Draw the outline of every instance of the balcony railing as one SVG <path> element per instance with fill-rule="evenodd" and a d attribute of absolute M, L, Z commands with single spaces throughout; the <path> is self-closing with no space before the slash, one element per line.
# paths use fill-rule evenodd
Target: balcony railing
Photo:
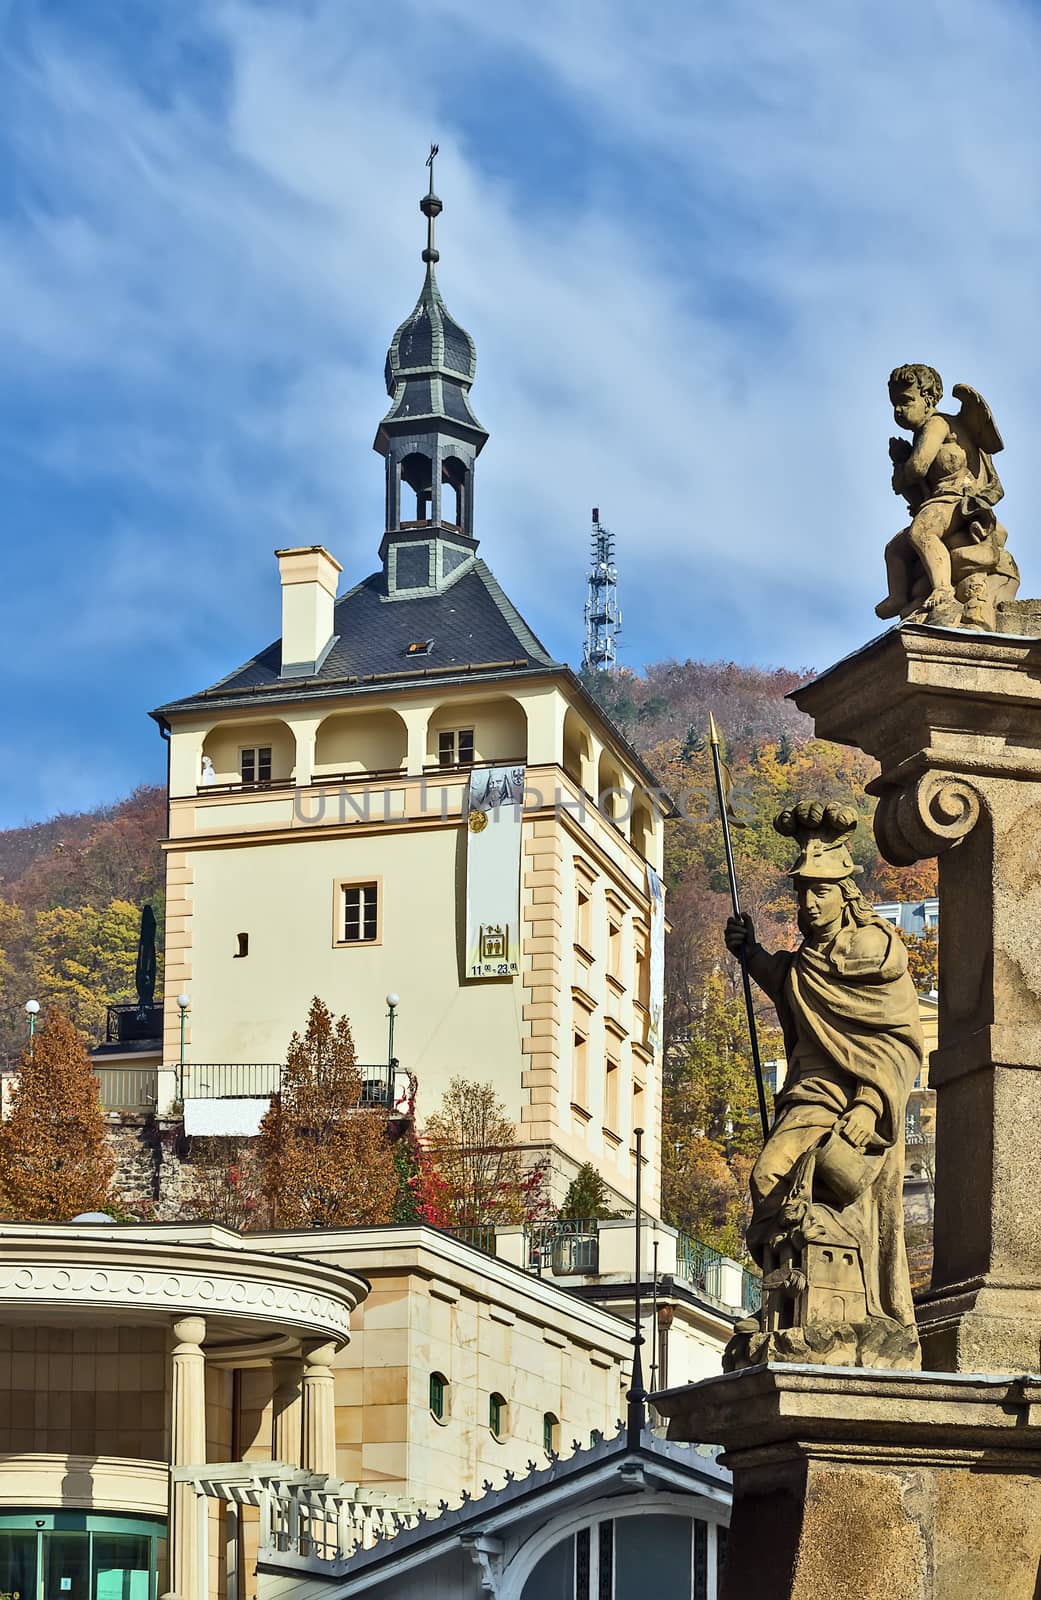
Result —
<path fill-rule="evenodd" d="M 235 780 L 230 782 L 202 784 L 197 785 L 197 795 L 227 794 L 295 788 L 295 780 L 291 778 L 271 778 L 251 781 Z"/>
<path fill-rule="evenodd" d="M 180 1069 L 180 1099 L 269 1099 L 281 1089 L 283 1063 L 209 1063 L 189 1062 Z M 361 1106 L 376 1106 L 392 1109 L 396 1101 L 395 1084 L 400 1070 L 396 1060 L 390 1063 L 358 1064 L 356 1069 L 362 1080 L 362 1088 L 357 1104 Z"/>
<path fill-rule="evenodd" d="M 94 1065 L 93 1072 L 99 1083 L 101 1104 L 105 1111 L 145 1114 L 154 1110 L 157 1102 L 157 1067 L 122 1067 Z"/>
<path fill-rule="evenodd" d="M 441 1230 L 486 1255 L 494 1258 L 497 1254 L 496 1239 L 496 1232 L 494 1224 L 486 1225 L 464 1225 L 447 1227 Z"/>
<path fill-rule="evenodd" d="M 695 1238 L 680 1234 L 677 1240 L 677 1255 L 676 1276 L 721 1304 L 732 1304 L 735 1299 L 730 1287 L 730 1273 L 737 1265 L 713 1247 Z M 748 1312 L 758 1311 L 762 1301 L 762 1281 L 760 1276 L 746 1268 L 741 1268 L 741 1307 Z"/>
<path fill-rule="evenodd" d="M 106 1009 L 106 1044 L 120 1044 L 158 1040 L 163 1036 L 163 1004 L 141 1005 L 135 1002 L 109 1004 Z"/>
<path fill-rule="evenodd" d="M 596 1219 L 555 1219 L 551 1221 L 529 1224 L 526 1229 L 526 1258 L 528 1270 L 541 1276 L 547 1269 L 553 1276 L 594 1275 L 599 1272 L 599 1247 L 598 1224 Z"/>

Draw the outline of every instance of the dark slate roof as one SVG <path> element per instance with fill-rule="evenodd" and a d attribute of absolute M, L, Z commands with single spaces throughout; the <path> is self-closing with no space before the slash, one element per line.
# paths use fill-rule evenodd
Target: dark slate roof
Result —
<path fill-rule="evenodd" d="M 336 602 L 334 629 L 337 640 L 316 674 L 306 678 L 280 679 L 281 643 L 279 639 L 211 688 L 161 707 L 153 715 L 198 709 L 217 700 L 222 704 L 235 703 L 237 696 L 254 700 L 296 699 L 324 691 L 339 694 L 370 686 L 373 678 L 388 678 L 401 688 L 435 675 L 451 679 L 453 668 L 462 673 L 480 669 L 492 675 L 525 674 L 540 669 L 562 670 L 512 605 L 483 561 L 478 560 L 439 594 L 387 601 L 383 572 L 370 576 Z M 432 639 L 430 653 L 409 659 L 406 652 L 411 642 Z"/>

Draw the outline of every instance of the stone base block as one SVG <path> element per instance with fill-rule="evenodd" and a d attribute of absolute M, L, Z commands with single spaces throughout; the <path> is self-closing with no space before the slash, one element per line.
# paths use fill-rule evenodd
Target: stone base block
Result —
<path fill-rule="evenodd" d="M 721 1600 L 962 1600 L 1037 1600 L 1041 1567 L 1041 1379 L 784 1365 L 750 1368 L 655 1396 L 655 1406 L 668 1419 L 670 1439 L 723 1444 L 734 1479 L 734 1500 Z"/>
<path fill-rule="evenodd" d="M 924 1366 L 934 1371 L 982 1372 L 1041 1372 L 1041 1294 L 1038 1286 L 1002 1286 L 983 1279 L 969 1284 L 949 1286 L 920 1295 L 916 1307 Z"/>

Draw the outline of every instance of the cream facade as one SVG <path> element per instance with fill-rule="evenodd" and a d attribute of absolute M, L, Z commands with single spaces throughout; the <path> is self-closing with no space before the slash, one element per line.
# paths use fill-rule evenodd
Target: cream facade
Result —
<path fill-rule="evenodd" d="M 419 1115 L 433 1108 L 453 1075 L 494 1082 L 528 1145 L 553 1152 L 560 1193 L 580 1162 L 593 1159 L 620 1197 L 633 1197 L 632 1128 L 644 1126 L 652 1198 L 658 1191 L 660 1087 L 649 1014 L 651 924 L 646 865 L 660 871 L 663 804 L 588 705 L 571 704 L 566 683 L 541 678 L 494 691 L 400 692 L 377 706 L 284 707 L 277 723 L 232 713 L 191 720 L 171 717 L 171 787 L 166 944 L 165 1068 L 160 1097 L 167 1105 L 209 1085 L 215 1064 L 278 1064 L 314 993 L 350 1016 L 361 1060 L 378 1061 L 386 1047 L 386 992 L 399 995 L 398 1052 L 420 1085 Z M 468 769 L 442 770 L 428 760 L 436 734 L 451 723 L 475 729 L 474 762 L 508 761 L 526 768 L 520 892 L 523 944 L 518 978 L 473 983 L 462 969 Z M 232 780 L 223 787 L 201 785 L 202 758 L 212 750 L 214 769 L 223 779 L 244 747 L 273 749 L 273 777 L 265 792 Z M 374 884 L 379 902 L 376 938 L 347 944 L 338 934 L 344 885 Z M 378 778 L 368 769 L 391 755 L 387 728 L 400 722 L 400 769 Z M 358 773 L 316 773 L 313 751 L 336 753 L 319 767 L 356 765 Z M 181 993 L 190 995 L 181 1073 Z"/>

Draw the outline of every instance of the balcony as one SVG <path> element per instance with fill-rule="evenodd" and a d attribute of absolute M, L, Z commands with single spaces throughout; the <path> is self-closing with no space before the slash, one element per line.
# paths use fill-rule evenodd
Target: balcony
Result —
<path fill-rule="evenodd" d="M 132 1115 L 149 1115 L 155 1111 L 157 1102 L 157 1067 L 134 1067 L 94 1065 L 93 1072 L 99 1083 L 100 1099 L 104 1111 Z"/>
<path fill-rule="evenodd" d="M 281 1090 L 283 1063 L 210 1063 L 186 1062 L 180 1069 L 180 1099 L 185 1100 L 212 1100 L 269 1099 Z M 405 1090 L 405 1078 L 396 1059 L 389 1063 L 358 1064 L 356 1069 L 362 1078 L 362 1089 L 357 1103 L 359 1107 L 384 1107 L 390 1111 Z"/>
<path fill-rule="evenodd" d="M 105 1046 L 139 1044 L 161 1040 L 163 1033 L 163 1004 L 140 1005 L 136 1002 L 125 1002 L 107 1005 Z"/>
<path fill-rule="evenodd" d="M 700 1240 L 681 1234 L 677 1237 L 675 1277 L 687 1282 L 691 1288 L 722 1305 L 739 1305 L 747 1315 L 758 1311 L 762 1302 L 762 1282 L 761 1277 Z"/>

